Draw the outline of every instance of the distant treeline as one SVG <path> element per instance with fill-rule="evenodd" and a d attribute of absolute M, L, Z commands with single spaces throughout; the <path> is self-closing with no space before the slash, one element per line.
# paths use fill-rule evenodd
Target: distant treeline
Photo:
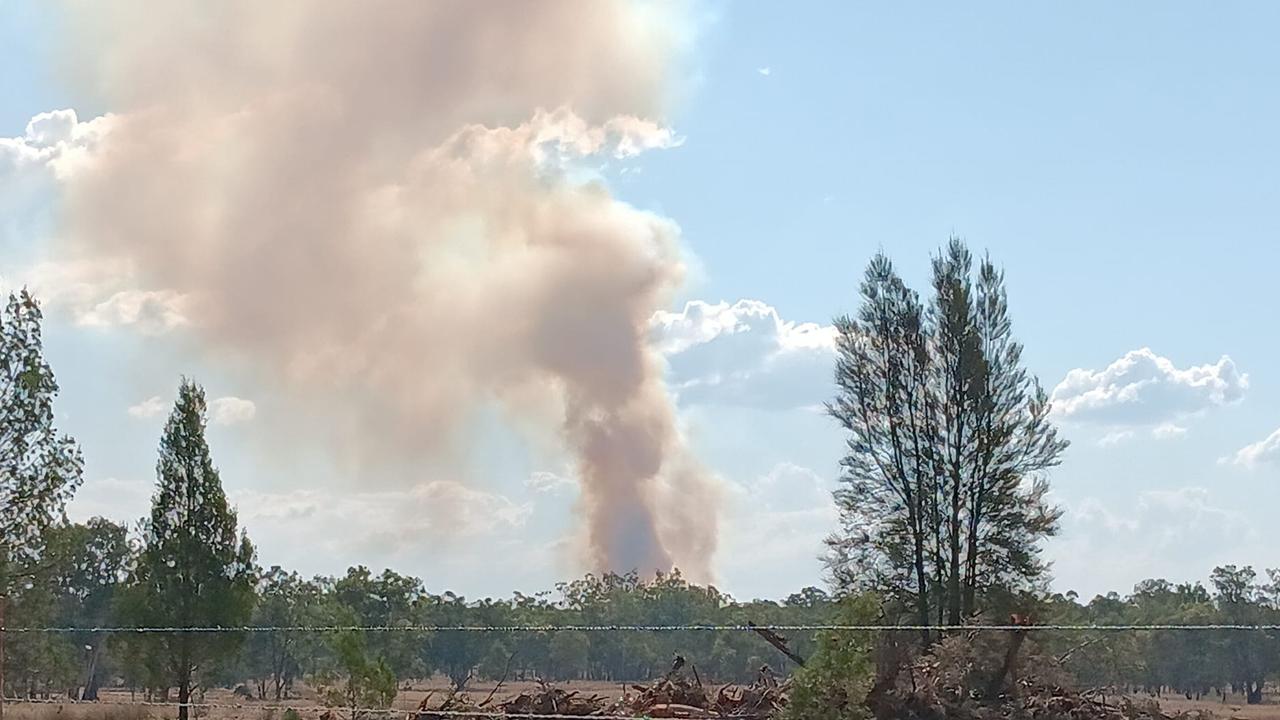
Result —
<path fill-rule="evenodd" d="M 201 667 L 201 678 L 229 687 L 246 684 L 261 698 L 285 697 L 296 684 L 322 685 L 348 675 L 347 664 L 382 661 L 399 682 L 442 674 L 459 683 L 468 677 L 565 680 L 639 681 L 667 672 L 679 653 L 705 678 L 728 681 L 753 679 L 764 664 L 784 674 L 790 661 L 751 631 L 503 631 L 497 632 L 437 631 L 326 633 L 291 631 L 239 633 L 239 647 L 219 656 L 217 668 Z M 830 621 L 834 601 L 823 589 L 807 588 L 781 601 L 738 602 L 714 588 L 691 585 L 676 572 L 643 582 L 636 574 L 589 576 L 534 595 L 516 594 L 506 599 L 469 599 L 451 592 L 431 593 L 418 578 L 356 566 L 343 576 L 308 579 L 276 567 L 259 572 L 249 626 L 522 626 L 815 624 Z M 130 570 L 137 548 L 121 525 L 99 519 L 50 530 L 41 578 L 10 598 L 9 627 L 82 627 L 152 625 L 131 606 Z M 169 636 L 128 633 L 113 635 L 73 632 L 10 634 L 7 651 L 7 690 L 12 694 L 41 696 L 74 692 L 86 685 L 119 685 L 163 695 L 168 684 L 163 659 L 171 653 Z M 791 645 L 802 655 L 813 651 L 813 639 L 797 634 Z"/>
<path fill-rule="evenodd" d="M 667 672 L 678 653 L 709 681 L 749 681 L 766 665 L 782 675 L 792 663 L 752 632 L 696 631 L 387 632 L 331 633 L 288 631 L 244 633 L 217 656 L 216 667 L 201 667 L 203 685 L 246 686 L 258 698 L 286 698 L 304 684 L 323 688 L 351 675 L 351 667 L 382 666 L 397 683 L 443 674 L 459 684 L 467 679 L 644 680 Z M 636 574 L 589 576 L 537 594 L 472 600 L 450 592 L 430 593 L 420 580 L 387 570 L 377 574 L 359 566 L 342 576 L 307 579 L 274 566 L 257 574 L 251 626 L 465 626 L 825 624 L 838 621 L 838 602 L 825 591 L 810 586 L 779 601 L 739 602 L 714 588 L 691 585 L 676 572 L 643 582 Z M 1240 630 L 1161 630 L 1157 631 L 1045 631 L 1036 633 L 1035 643 L 1062 661 L 1081 685 L 1199 694 L 1226 687 L 1257 695 L 1266 681 L 1280 678 L 1280 632 Z M 8 627 L 85 627 L 142 624 L 129 606 L 131 568 L 139 548 L 121 525 L 99 519 L 49 529 L 37 580 L 19 588 L 9 600 Z M 1112 593 L 1083 603 L 1073 594 L 1021 593 L 987 598 L 986 605 L 1029 615 L 1039 624 L 1238 624 L 1280 624 L 1280 575 L 1273 571 L 1261 582 L 1252 569 L 1229 566 L 1214 569 L 1208 586 L 1144 580 L 1127 597 Z M 172 651 L 168 635 L 65 633 L 10 633 L 7 644 L 6 677 L 9 695 L 93 694 L 100 685 L 124 686 L 155 697 L 168 696 L 167 671 L 161 661 Z M 807 658 L 815 649 L 813 633 L 785 632 L 796 653 Z M 910 609 L 896 616 L 890 603 L 878 623 L 910 622 Z M 1005 620 L 993 614 L 976 622 Z"/>

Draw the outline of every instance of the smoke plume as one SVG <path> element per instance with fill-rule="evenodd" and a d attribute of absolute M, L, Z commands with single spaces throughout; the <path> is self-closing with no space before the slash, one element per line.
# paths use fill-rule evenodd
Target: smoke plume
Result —
<path fill-rule="evenodd" d="M 672 67 L 681 43 L 677 8 L 618 0 L 328 2 L 232 0 L 218 3 L 117 3 L 74 8 L 83 76 L 113 111 L 109 134 L 69 184 L 67 254 L 127 269 L 138 290 L 180 299 L 184 327 L 208 351 L 246 360 L 262 380 L 262 392 L 281 392 L 298 415 L 318 418 L 316 431 L 352 473 L 401 479 L 466 445 L 468 423 L 481 408 L 496 402 L 524 429 L 549 424 L 577 465 L 591 569 L 681 569 L 706 580 L 716 536 L 714 485 L 683 445 L 658 361 L 646 341 L 648 321 L 683 280 L 676 226 L 613 198 L 584 168 L 679 142 L 662 122 Z"/>

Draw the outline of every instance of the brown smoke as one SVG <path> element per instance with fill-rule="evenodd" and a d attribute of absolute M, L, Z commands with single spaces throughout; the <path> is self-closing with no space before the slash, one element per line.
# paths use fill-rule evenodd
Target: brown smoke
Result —
<path fill-rule="evenodd" d="M 189 326 L 207 349 L 247 360 L 261 374 L 264 394 L 279 387 L 299 416 L 320 416 L 320 431 L 349 470 L 371 477 L 400 477 L 465 445 L 468 422 L 485 403 L 498 402 L 525 428 L 553 417 L 561 444 L 576 457 L 593 569 L 683 569 L 705 580 L 716 537 L 713 483 L 685 451 L 645 328 L 683 278 L 674 224 L 614 199 L 602 185 L 577 175 L 585 158 L 624 157 L 673 142 L 661 121 L 680 19 L 671 7 L 611 0 L 331 2 L 253 1 L 87 5 L 73 10 L 90 80 L 118 115 L 94 160 L 70 183 L 68 253 L 131 266 L 138 283 L 181 295 Z"/>

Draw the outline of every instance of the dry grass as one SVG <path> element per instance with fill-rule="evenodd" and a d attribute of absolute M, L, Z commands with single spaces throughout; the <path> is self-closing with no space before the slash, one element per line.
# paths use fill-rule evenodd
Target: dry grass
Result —
<path fill-rule="evenodd" d="M 107 691 L 102 693 L 103 704 L 56 704 L 44 705 L 6 704 L 4 720 L 169 720 L 177 715 L 174 709 L 110 703 L 129 703 L 129 692 Z M 1280 697 L 1268 696 L 1263 704 L 1250 706 L 1244 703 L 1242 696 L 1231 696 L 1225 704 L 1219 699 L 1187 700 L 1179 696 L 1166 696 L 1160 700 L 1161 708 L 1170 713 L 1193 709 L 1207 709 L 1223 720 L 1280 720 Z M 430 692 L 437 696 L 449 690 L 448 679 L 437 678 L 430 681 L 415 684 L 399 692 L 393 707 L 409 712 Z M 209 720 L 281 720 L 283 713 L 277 710 L 249 707 L 242 709 L 214 708 L 192 716 Z M 558 684 L 581 693 L 617 697 L 623 692 L 621 684 L 583 681 Z M 277 705 L 274 701 L 258 703 L 243 701 L 224 689 L 207 694 L 205 701 L 213 703 L 252 705 Z M 496 696 L 501 699 L 535 689 L 535 682 L 506 682 Z M 304 708 L 320 708 L 311 693 L 304 690 L 304 698 L 292 698 L 280 704 Z M 494 683 L 477 681 L 468 686 L 468 693 L 477 699 L 484 698 L 493 689 Z M 315 712 L 303 712 L 303 720 L 314 720 Z"/>
<path fill-rule="evenodd" d="M 5 720 L 148 720 L 161 716 L 153 714 L 158 708 L 147 708 L 136 706 L 102 705 L 81 704 L 73 705 L 36 705 L 7 703 L 4 714 Z"/>
<path fill-rule="evenodd" d="M 1212 712 L 1217 718 L 1247 720 L 1280 720 L 1280 698 L 1269 695 L 1265 697 L 1263 704 L 1249 705 L 1245 703 L 1243 695 L 1229 695 L 1225 704 L 1220 698 L 1212 697 L 1199 700 L 1188 700 L 1180 696 L 1172 695 L 1160 699 L 1161 708 L 1167 712 L 1175 712 L 1196 709 L 1206 709 Z"/>
<path fill-rule="evenodd" d="M 100 693 L 100 703 L 27 704 L 9 703 L 5 709 L 5 720 L 166 720 L 177 716 L 174 708 L 129 705 L 135 698 L 127 691 L 105 690 Z M 246 706 L 241 708 L 206 708 L 192 713 L 192 719 L 221 720 L 282 720 L 282 711 L 254 705 L 271 706 L 285 705 L 300 708 L 321 708 L 311 689 L 302 688 L 301 696 L 282 701 L 248 701 L 222 689 L 208 692 L 202 702 Z M 450 690 L 448 678 L 438 677 L 401 688 L 392 707 L 408 714 L 429 694 L 439 698 Z M 623 688 L 622 684 L 583 681 L 555 683 L 561 687 L 587 695 L 597 694 L 609 697 L 621 697 Z M 534 681 L 507 681 L 494 697 L 500 701 L 537 688 Z M 474 681 L 468 684 L 466 692 L 477 701 L 487 697 L 496 683 L 489 681 Z M 302 712 L 303 720 L 314 720 L 316 712 Z"/>

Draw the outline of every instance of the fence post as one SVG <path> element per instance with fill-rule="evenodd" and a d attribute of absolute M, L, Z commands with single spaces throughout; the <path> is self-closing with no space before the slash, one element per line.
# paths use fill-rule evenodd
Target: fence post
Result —
<path fill-rule="evenodd" d="M 0 593 L 0 720 L 3 720 L 4 714 L 5 695 L 4 678 L 5 654 L 5 647 L 4 643 L 7 633 L 7 627 L 5 623 L 5 613 L 7 601 L 7 595 Z"/>

